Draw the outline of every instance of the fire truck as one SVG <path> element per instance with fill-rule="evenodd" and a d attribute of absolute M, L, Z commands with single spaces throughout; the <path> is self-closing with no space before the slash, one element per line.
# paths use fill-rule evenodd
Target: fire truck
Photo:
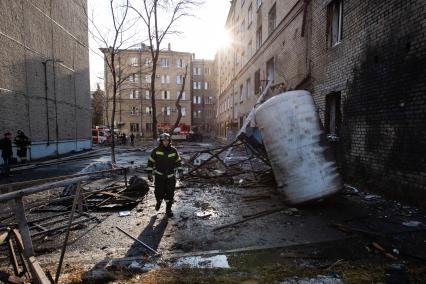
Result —
<path fill-rule="evenodd" d="M 193 131 L 191 130 L 191 126 L 182 123 L 177 126 L 174 130 L 172 137 L 173 140 L 184 141 L 189 141 L 193 135 Z M 162 123 L 164 124 L 157 124 L 157 129 L 159 134 L 167 132 L 169 132 L 171 125 L 166 123 Z"/>

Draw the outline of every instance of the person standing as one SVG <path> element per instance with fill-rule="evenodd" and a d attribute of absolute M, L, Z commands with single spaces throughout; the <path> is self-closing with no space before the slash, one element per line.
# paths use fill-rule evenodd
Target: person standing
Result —
<path fill-rule="evenodd" d="M 10 163 L 13 156 L 12 146 L 12 142 L 11 137 L 12 137 L 11 133 L 8 132 L 4 134 L 4 138 L 0 140 L 0 150 L 2 151 L 3 165 L 3 169 L 2 174 L 7 177 L 10 177 Z"/>
<path fill-rule="evenodd" d="M 178 170 L 180 175 L 182 175 L 181 159 L 176 149 L 171 146 L 171 138 L 169 134 L 165 133 L 160 135 L 160 145 L 153 150 L 148 160 L 147 166 L 145 169 L 148 173 L 148 177 L 149 181 L 153 182 L 153 173 L 155 176 L 155 192 L 156 203 L 155 208 L 157 212 L 160 209 L 163 199 L 166 201 L 166 213 L 167 217 L 173 217 L 173 213 L 171 209 L 173 202 L 175 188 L 176 182 L 175 171 Z"/>
<path fill-rule="evenodd" d="M 27 149 L 31 147 L 31 142 L 29 138 L 25 135 L 23 131 L 19 130 L 17 132 L 17 136 L 15 137 L 14 142 L 17 147 L 17 155 L 20 159 L 21 163 L 26 163 L 27 159 Z"/>
<path fill-rule="evenodd" d="M 130 136 L 131 144 L 132 147 L 136 146 L 135 145 L 134 141 L 135 143 L 134 139 L 135 141 L 135 136 L 133 132 L 132 132 Z"/>

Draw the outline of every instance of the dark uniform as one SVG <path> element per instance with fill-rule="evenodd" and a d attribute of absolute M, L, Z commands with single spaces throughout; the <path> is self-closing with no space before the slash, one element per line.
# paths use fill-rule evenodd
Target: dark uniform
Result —
<path fill-rule="evenodd" d="M 14 142 L 17 146 L 17 155 L 20 159 L 22 163 L 25 163 L 27 159 L 27 151 L 28 147 L 31 147 L 31 143 L 29 139 L 23 132 L 19 130 L 16 137 L 15 136 Z"/>
<path fill-rule="evenodd" d="M 148 164 L 146 170 L 150 176 L 155 175 L 155 196 L 157 201 L 156 210 L 159 210 L 163 198 L 166 202 L 166 212 L 169 217 L 173 216 L 171 209 L 173 201 L 176 181 L 175 170 L 182 171 L 181 163 L 181 159 L 176 149 L 170 145 L 166 147 L 160 142 L 160 146 L 153 150 L 148 160 Z"/>
<path fill-rule="evenodd" d="M 12 142 L 10 138 L 11 134 L 7 132 L 4 136 L 4 138 L 0 140 L 0 150 L 2 151 L 3 165 L 3 170 L 2 172 L 4 176 L 10 176 L 10 163 L 13 156 L 12 146 Z"/>

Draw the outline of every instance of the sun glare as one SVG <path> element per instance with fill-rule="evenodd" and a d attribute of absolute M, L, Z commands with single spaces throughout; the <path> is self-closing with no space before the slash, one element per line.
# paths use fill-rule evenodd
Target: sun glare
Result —
<path fill-rule="evenodd" d="M 217 49 L 220 49 L 225 48 L 231 45 L 232 41 L 231 37 L 229 33 L 229 32 L 224 29 L 220 31 L 219 31 L 217 36 L 216 39 L 216 45 Z"/>

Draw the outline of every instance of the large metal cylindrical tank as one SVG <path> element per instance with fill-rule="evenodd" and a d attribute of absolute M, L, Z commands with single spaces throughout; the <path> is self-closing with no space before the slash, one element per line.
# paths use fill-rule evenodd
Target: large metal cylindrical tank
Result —
<path fill-rule="evenodd" d="M 322 132 L 318 115 L 316 111 L 313 99 L 310 93 L 306 91 L 289 91 L 273 97 L 261 105 L 255 112 L 255 121 L 261 132 L 263 141 L 269 157 L 279 191 L 285 195 L 288 204 L 298 204 L 323 198 L 339 191 L 343 185 L 334 160 L 327 158 L 325 154 L 326 146 L 320 144 L 320 136 Z"/>

